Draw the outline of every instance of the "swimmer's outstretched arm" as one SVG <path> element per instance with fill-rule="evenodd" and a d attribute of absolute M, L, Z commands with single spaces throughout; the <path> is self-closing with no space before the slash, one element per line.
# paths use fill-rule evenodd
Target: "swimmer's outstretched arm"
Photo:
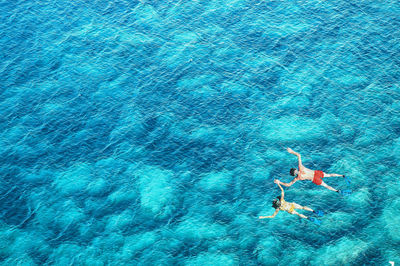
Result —
<path fill-rule="evenodd" d="M 259 216 L 259 219 L 272 218 L 274 218 L 277 214 L 279 211 L 279 209 L 276 209 L 273 215 L 269 216 Z"/>
<path fill-rule="evenodd" d="M 295 179 L 297 178 L 293 179 L 290 183 L 286 183 L 280 182 L 280 184 L 286 186 L 287 187 L 289 187 L 299 180 Z"/>
<path fill-rule="evenodd" d="M 300 171 L 302 167 L 304 167 L 302 164 L 301 155 L 298 153 L 294 151 L 290 148 L 287 148 L 287 151 L 292 154 L 297 156 L 298 160 L 298 167 Z"/>
<path fill-rule="evenodd" d="M 284 200 L 284 191 L 280 184 L 280 182 L 278 179 L 277 183 L 279 187 L 281 190 L 281 200 Z"/>

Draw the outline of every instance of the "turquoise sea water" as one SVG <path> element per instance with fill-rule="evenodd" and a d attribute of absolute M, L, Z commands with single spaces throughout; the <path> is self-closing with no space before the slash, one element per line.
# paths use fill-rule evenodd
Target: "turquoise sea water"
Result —
<path fill-rule="evenodd" d="M 0 1 L 0 261 L 2 265 L 346 265 L 387 265 L 390 260 L 400 264 L 400 190 L 398 174 L 400 167 L 400 1 L 111 1 L 45 1 Z M 273 179 L 290 182 L 289 169 L 296 166 L 296 158 L 285 151 L 287 146 L 302 154 L 304 165 L 310 168 L 345 174 L 352 179 L 350 188 L 343 179 L 331 177 L 323 180 L 337 189 L 353 189 L 353 195 L 344 197 L 308 182 L 298 182 L 286 190 L 286 200 L 326 211 L 321 227 L 286 213 L 279 213 L 275 219 L 259 220 L 258 215 L 272 215 L 271 201 L 280 193 Z"/>

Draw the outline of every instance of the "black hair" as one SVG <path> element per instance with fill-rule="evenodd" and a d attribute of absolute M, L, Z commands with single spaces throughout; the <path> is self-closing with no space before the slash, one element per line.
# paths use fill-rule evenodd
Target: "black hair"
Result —
<path fill-rule="evenodd" d="M 275 198 L 272 202 L 272 207 L 276 209 L 280 207 L 281 203 L 280 205 L 281 196 L 277 196 L 278 200 L 276 199 Z"/>
<path fill-rule="evenodd" d="M 294 168 L 291 168 L 290 171 L 290 175 L 295 176 L 295 171 L 298 169 Z"/>

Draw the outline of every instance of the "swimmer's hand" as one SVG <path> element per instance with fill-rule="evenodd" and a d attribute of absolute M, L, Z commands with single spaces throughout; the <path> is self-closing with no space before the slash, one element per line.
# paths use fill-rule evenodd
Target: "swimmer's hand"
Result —
<path fill-rule="evenodd" d="M 259 216 L 259 219 L 272 218 L 274 217 L 271 216 Z"/>
<path fill-rule="evenodd" d="M 293 154 L 294 152 L 292 149 L 288 147 L 287 150 L 288 152 Z"/>
<path fill-rule="evenodd" d="M 274 182 L 276 184 L 280 184 L 281 182 L 277 179 L 275 179 Z"/>

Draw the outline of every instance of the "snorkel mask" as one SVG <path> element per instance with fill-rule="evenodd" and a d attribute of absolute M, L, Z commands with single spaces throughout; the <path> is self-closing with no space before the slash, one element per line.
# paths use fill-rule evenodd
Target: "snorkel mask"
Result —
<path fill-rule="evenodd" d="M 277 208 L 279 208 L 281 204 L 280 205 L 280 200 L 276 199 L 274 199 L 272 203 L 272 207 L 276 209 Z"/>

